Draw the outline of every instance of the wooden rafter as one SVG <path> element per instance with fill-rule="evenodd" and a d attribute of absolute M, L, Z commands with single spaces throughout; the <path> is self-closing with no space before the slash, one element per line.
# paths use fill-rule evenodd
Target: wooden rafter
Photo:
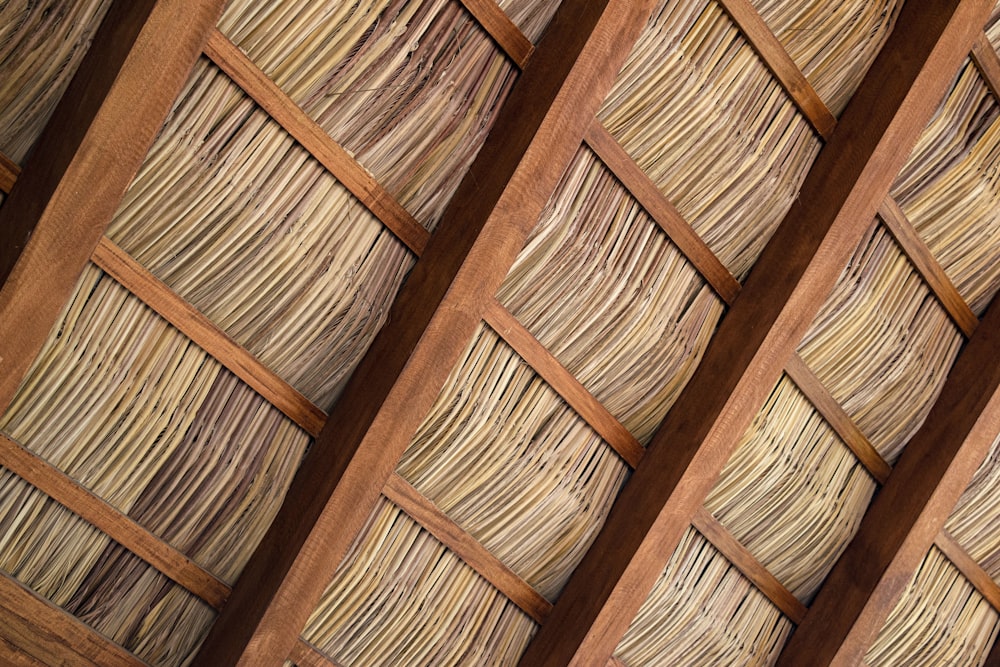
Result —
<path fill-rule="evenodd" d="M 448 207 L 439 226 L 393 306 L 389 320 L 358 367 L 296 477 L 275 522 L 250 561 L 195 661 L 201 665 L 267 664 L 285 659 L 339 562 L 373 508 L 400 455 L 437 396 L 449 372 L 481 321 L 483 310 L 507 272 L 575 151 L 652 7 L 652 1 L 571 2 L 564 2 L 500 113 L 494 129 Z"/>
<path fill-rule="evenodd" d="M 843 116 L 838 129 L 818 157 L 788 215 L 761 256 L 741 292 L 708 347 L 701 364 L 665 420 L 649 450 L 615 504 L 604 527 L 521 660 L 523 665 L 605 664 L 751 420 L 762 404 L 876 213 L 894 178 L 988 16 L 992 3 L 985 0 L 936 0 L 905 5 L 896 27 Z"/>
<path fill-rule="evenodd" d="M 6 156 L 0 153 L 0 192 L 6 193 L 10 192 L 20 173 L 20 167 Z"/>

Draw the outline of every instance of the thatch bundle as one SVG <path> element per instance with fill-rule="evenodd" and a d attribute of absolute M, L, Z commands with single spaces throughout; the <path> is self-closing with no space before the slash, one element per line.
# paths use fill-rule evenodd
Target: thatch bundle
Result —
<path fill-rule="evenodd" d="M 553 600 L 597 533 L 626 476 L 627 467 L 614 451 L 494 333 L 484 328 L 475 336 L 400 463 L 398 472 L 542 594 Z"/>
<path fill-rule="evenodd" d="M 617 648 L 615 655 L 630 667 L 666 665 L 768 665 L 773 663 L 793 626 L 769 601 L 702 537 L 692 529 L 683 537 L 665 569 Z"/>
<path fill-rule="evenodd" d="M 388 501 L 382 500 L 345 559 L 303 632 L 303 637 L 342 665 L 490 665 L 513 664 L 535 631 L 535 624 L 509 600 Z"/>
<path fill-rule="evenodd" d="M 803 602 L 809 601 L 855 532 L 876 486 L 875 482 L 807 400 L 787 377 L 783 377 L 745 435 L 706 502 L 706 506 L 769 571 Z"/>
<path fill-rule="evenodd" d="M 591 152 L 582 148 L 563 178 L 497 296 L 500 300 L 642 443 L 647 442 L 696 367 L 722 313 L 724 305 L 672 243 Z"/>
<path fill-rule="evenodd" d="M 939 665 L 982 665 L 998 633 L 998 614 L 938 550 L 932 548 L 896 606 L 865 658 L 870 667 L 898 665 L 935 667 Z"/>
<path fill-rule="evenodd" d="M 1000 514 L 997 501 L 1000 497 L 1000 438 L 993 445 L 988 455 L 979 468 L 962 496 L 958 502 L 946 524 L 946 529 L 995 580 L 1000 580 Z"/>
<path fill-rule="evenodd" d="M 215 67 L 202 59 L 194 71 L 109 228 L 111 238 L 297 389 L 322 407 L 330 406 L 387 316 L 389 306 L 414 259 L 404 246 L 314 159 Z"/>
<path fill-rule="evenodd" d="M 1000 286 L 1000 263 L 994 261 L 1000 251 L 1000 235 L 996 231 L 1000 221 L 1000 124 L 1000 107 L 972 64 L 967 63 L 950 93 L 924 132 L 893 188 L 893 193 L 918 231 L 974 312 L 981 314 Z"/>
<path fill-rule="evenodd" d="M 799 351 L 805 361 L 884 458 L 891 462 L 896 460 L 907 440 L 919 427 L 937 396 L 962 342 L 961 334 L 882 225 L 874 225 L 860 244 L 802 342 Z"/>
<path fill-rule="evenodd" d="M 810 126 L 724 12 L 714 1 L 706 3 L 662 1 L 632 52 L 598 117 L 732 272 L 740 278 L 746 274 L 796 196 L 798 188 L 821 145 Z"/>
<path fill-rule="evenodd" d="M 432 228 L 480 147 L 514 79 L 516 70 L 475 21 L 455 0 L 367 0 L 349 3 L 316 3 L 303 0 L 263 3 L 252 0 L 230 1 L 219 28 L 320 125 L 348 150 L 421 222 Z"/>
<path fill-rule="evenodd" d="M 0 151 L 16 163 L 22 162 L 37 139 L 86 52 L 111 0 L 58 0 L 43 2 L 28 0 L 9 0 L 0 4 Z"/>

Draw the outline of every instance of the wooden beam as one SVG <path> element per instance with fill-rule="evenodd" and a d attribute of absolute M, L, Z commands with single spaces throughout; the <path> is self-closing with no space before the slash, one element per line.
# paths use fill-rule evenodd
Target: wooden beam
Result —
<path fill-rule="evenodd" d="M 1000 102 L 1000 59 L 985 33 L 982 33 L 973 45 L 971 52 L 972 59 L 984 81 L 995 98 Z"/>
<path fill-rule="evenodd" d="M 223 6 L 224 0 L 118 0 L 108 11 L 89 50 L 36 145 L 31 157 L 0 212 L 0 335 L 0 413 L 4 412 L 62 309 L 183 84 Z"/>
<path fill-rule="evenodd" d="M 20 167 L 5 155 L 0 152 L 0 190 L 4 193 L 9 193 L 20 174 Z"/>
<path fill-rule="evenodd" d="M 977 591 L 996 611 L 1000 611 L 1000 586 L 993 579 L 946 530 L 942 530 L 934 540 L 934 544 L 961 573 Z"/>
<path fill-rule="evenodd" d="M 520 69 L 524 69 L 534 50 L 534 46 L 520 30 L 503 11 L 495 0 L 461 0 L 461 3 L 494 40 L 504 53 L 514 61 Z"/>
<path fill-rule="evenodd" d="M 297 474 L 275 521 L 253 556 L 194 662 L 203 665 L 259 665 L 284 660 L 351 542 L 360 531 L 414 432 L 433 404 L 450 371 L 481 322 L 483 311 L 508 271 L 568 163 L 579 148 L 583 136 L 652 9 L 652 0 L 564 1 L 500 113 L 490 135 L 445 212 L 440 225 L 394 303 L 389 319 L 358 367 Z"/>
<path fill-rule="evenodd" d="M 340 667 L 334 662 L 306 641 L 299 639 L 295 645 L 289 658 L 295 663 L 296 667 Z"/>
<path fill-rule="evenodd" d="M 10 667 L 49 667 L 45 663 L 28 653 L 20 647 L 13 644 L 2 636 L 4 630 L 0 629 L 0 664 L 8 665 Z"/>
<path fill-rule="evenodd" d="M 806 659 L 812 664 L 854 664 L 863 657 L 944 524 L 1000 430 L 1000 305 L 995 302 L 960 354 L 924 424 L 908 443 L 887 482 L 875 497 L 856 534 L 825 581 L 807 615 L 783 651 L 778 664 L 799 665 Z"/>
<path fill-rule="evenodd" d="M 613 507 L 601 532 L 564 589 L 548 622 L 541 627 L 522 658 L 522 665 L 605 664 L 745 431 L 764 401 L 875 215 L 892 182 L 951 81 L 992 7 L 990 0 L 929 0 L 905 5 L 891 36 L 846 110 L 833 138 L 821 151 L 789 213 L 768 244 L 707 349 L 699 367 L 666 418 L 643 459 Z"/>

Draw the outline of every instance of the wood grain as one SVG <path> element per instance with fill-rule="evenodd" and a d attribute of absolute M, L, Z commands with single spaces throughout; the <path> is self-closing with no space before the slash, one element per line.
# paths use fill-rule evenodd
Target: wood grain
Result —
<path fill-rule="evenodd" d="M 48 667 L 45 663 L 28 653 L 23 649 L 13 644 L 2 636 L 5 631 L 0 625 L 0 664 L 8 665 L 10 667 Z M 0 618 L 2 618 L 2 612 L 0 612 Z"/>
<path fill-rule="evenodd" d="M 508 17 L 499 6 L 495 0 L 461 0 L 461 3 L 494 40 L 504 52 L 509 57 L 523 70 L 534 50 L 534 46 Z"/>
<path fill-rule="evenodd" d="M 339 667 L 338 665 L 306 641 L 300 638 L 295 645 L 289 658 L 296 664 L 296 667 Z"/>
<path fill-rule="evenodd" d="M 5 155 L 0 152 L 0 190 L 4 193 L 9 193 L 20 174 L 20 167 Z"/>
<path fill-rule="evenodd" d="M 981 33 L 971 48 L 971 56 L 973 61 L 994 97 L 1000 100 L 1000 59 L 985 33 Z"/>
<path fill-rule="evenodd" d="M 903 6 L 895 29 L 848 106 L 834 135 L 821 151 L 802 186 L 800 195 L 762 254 L 705 352 L 702 362 L 672 408 L 644 457 L 613 507 L 604 526 L 522 658 L 521 665 L 605 664 L 754 416 L 758 412 L 875 215 L 892 182 L 968 52 L 993 3 L 988 0 L 929 0 Z"/>
<path fill-rule="evenodd" d="M 996 611 L 1000 611 L 1000 586 L 993 579 L 946 530 L 942 530 L 934 540 L 934 544 L 971 584 L 976 590 Z"/>

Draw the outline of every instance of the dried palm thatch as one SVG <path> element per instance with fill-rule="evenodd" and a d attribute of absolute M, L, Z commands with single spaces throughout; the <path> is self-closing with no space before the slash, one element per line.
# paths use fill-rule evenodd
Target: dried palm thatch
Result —
<path fill-rule="evenodd" d="M 893 192 L 905 212 L 955 285 L 959 292 L 977 314 L 981 314 L 1000 286 L 1000 263 L 994 261 L 1000 251 L 1000 235 L 996 231 L 1000 222 L 1000 124 L 1000 107 L 972 64 L 968 61 L 950 93 L 926 129 L 893 187 Z"/>
<path fill-rule="evenodd" d="M 559 5 L 559 0 L 497 0 L 497 3 L 504 12 L 529 40 L 537 42 Z"/>
<path fill-rule="evenodd" d="M 905 443 L 925 419 L 957 354 L 962 341 L 961 334 L 884 228 L 878 223 L 866 234 L 802 342 L 799 351 L 804 360 L 858 425 L 882 456 L 891 463 L 898 457 Z"/>
<path fill-rule="evenodd" d="M 663 573 L 618 646 L 615 655 L 630 667 L 682 664 L 687 665 L 772 665 L 792 629 L 792 624 L 723 557 L 692 528 L 681 540 Z"/>
<path fill-rule="evenodd" d="M 307 624 L 303 637 L 342 665 L 487 665 L 512 664 L 524 649 L 536 626 L 523 612 L 388 501 L 381 500 Z"/>
<path fill-rule="evenodd" d="M 598 117 L 737 278 L 745 275 L 790 206 L 820 144 L 809 125 L 720 7 L 713 1 L 706 3 L 666 0 L 659 5 L 626 64 Z"/>
<path fill-rule="evenodd" d="M 399 464 L 399 473 L 542 594 L 553 600 L 596 535 L 625 478 L 627 467 L 612 449 L 493 332 L 482 328 L 475 336 Z"/>
<path fill-rule="evenodd" d="M 872 667 L 887 665 L 928 666 L 947 665 L 982 665 L 997 635 L 998 615 L 961 574 L 938 550 L 931 549 L 866 656 L 866 662 Z"/>
<path fill-rule="evenodd" d="M 219 27 L 232 40 L 327 132 L 356 156 L 413 215 L 432 229 L 481 145 L 515 77 L 515 69 L 469 14 L 454 0 L 369 0 L 353 3 L 314 3 L 296 0 L 263 4 L 250 0 L 231 1 Z"/>
<path fill-rule="evenodd" d="M 292 385 L 321 407 L 330 407 L 387 316 L 389 306 L 414 259 L 403 245 L 314 159 L 215 67 L 202 59 L 194 71 L 109 228 L 111 238 Z"/>
<path fill-rule="evenodd" d="M 724 308 L 723 303 L 629 194 L 590 151 L 582 148 L 569 168 L 498 294 L 499 300 L 642 442 L 648 441 L 699 362 Z"/>
<path fill-rule="evenodd" d="M 22 162 L 34 144 L 90 45 L 91 40 L 112 0 L 58 0 L 47 2 L 37 2 L 30 0 L 10 0 L 0 4 L 0 151 L 17 163 Z"/>
<path fill-rule="evenodd" d="M 833 3 L 822 0 L 795 2 L 788 0 L 754 0 L 754 5 L 817 92 L 834 114 L 839 115 L 852 95 L 894 26 L 902 0 L 851 0 Z"/>
<path fill-rule="evenodd" d="M 803 602 L 809 601 L 855 532 L 877 485 L 850 451 L 788 378 L 783 377 L 745 435 L 706 502 L 706 506 L 769 571 Z"/>
<path fill-rule="evenodd" d="M 991 16 L 985 27 L 985 32 L 991 44 L 997 49 L 1000 47 L 1000 2 L 998 2 L 995 7 Z"/>
<path fill-rule="evenodd" d="M 1000 513 L 997 506 L 997 500 L 1000 496 L 1000 438 L 993 445 L 990 452 L 975 474 L 969 485 L 958 502 L 946 524 L 946 529 L 986 571 L 995 580 L 1000 580 Z"/>

